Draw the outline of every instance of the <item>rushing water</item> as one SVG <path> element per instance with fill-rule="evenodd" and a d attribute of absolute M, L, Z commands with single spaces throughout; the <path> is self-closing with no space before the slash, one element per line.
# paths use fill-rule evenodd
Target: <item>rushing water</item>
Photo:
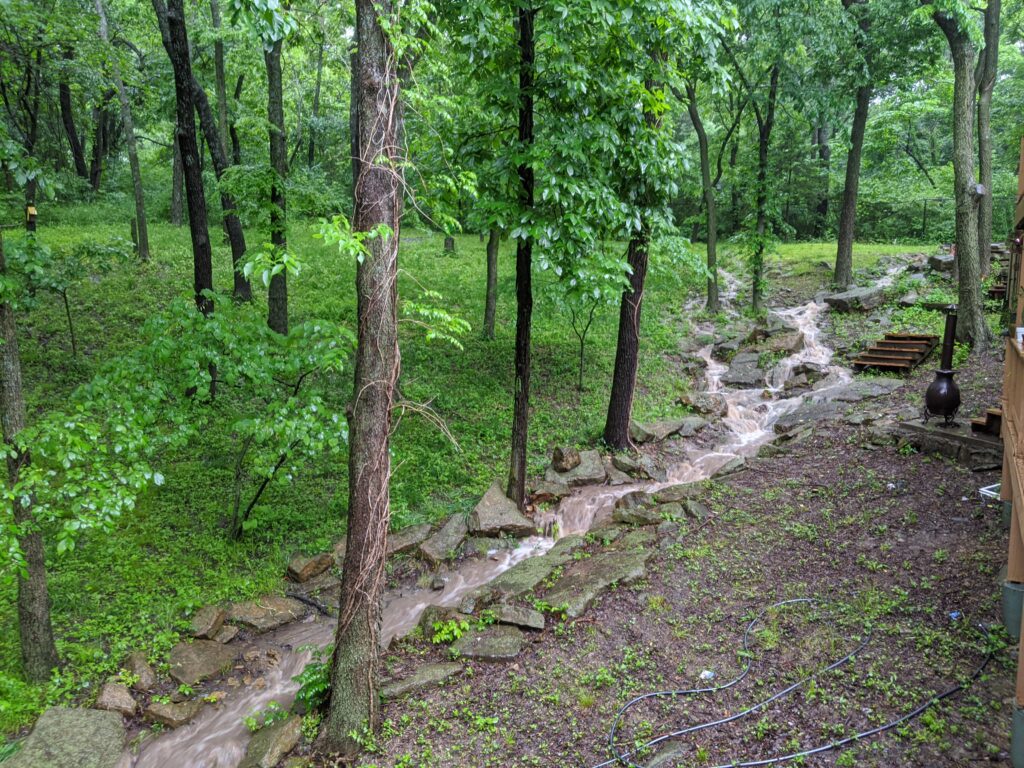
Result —
<path fill-rule="evenodd" d="M 562 500 L 554 514 L 558 536 L 580 534 L 609 519 L 617 500 L 629 492 L 706 479 L 737 457 L 750 457 L 774 437 L 774 422 L 803 403 L 805 395 L 783 396 L 785 384 L 798 364 L 809 363 L 828 368 L 829 388 L 849 382 L 849 371 L 831 365 L 832 351 L 821 342 L 818 322 L 825 305 L 814 302 L 774 313 L 803 336 L 803 349 L 779 362 L 766 376 L 765 388 L 731 390 L 723 387 L 720 379 L 728 368 L 712 358 L 710 345 L 699 352 L 706 361 L 707 392 L 723 395 L 729 409 L 722 421 L 727 437 L 712 449 L 694 447 L 687 450 L 685 459 L 668 469 L 668 482 L 584 487 Z M 242 719 L 276 700 L 284 709 L 291 705 L 298 685 L 292 680 L 311 658 L 307 646 L 325 646 L 333 640 L 334 623 L 317 615 L 259 637 L 255 647 L 280 651 L 280 660 L 263 675 L 264 685 L 232 689 L 218 706 L 207 706 L 192 723 L 143 742 L 137 756 L 125 753 L 120 768 L 236 768 L 242 760 L 250 736 Z M 414 628 L 426 606 L 457 606 L 462 598 L 523 560 L 549 551 L 555 540 L 536 536 L 524 540 L 516 549 L 490 553 L 489 557 L 467 561 L 451 574 L 443 591 L 411 589 L 385 595 L 382 639 L 385 645 Z M 814 393 L 827 398 L 827 390 Z"/>

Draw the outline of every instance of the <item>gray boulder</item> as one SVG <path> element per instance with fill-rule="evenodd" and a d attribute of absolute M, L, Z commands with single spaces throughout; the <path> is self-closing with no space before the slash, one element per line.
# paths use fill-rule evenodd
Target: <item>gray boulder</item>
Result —
<path fill-rule="evenodd" d="M 471 513 L 468 523 L 469 531 L 484 536 L 498 536 L 504 534 L 516 536 L 528 536 L 535 532 L 536 525 L 520 512 L 516 504 L 506 497 L 499 482 L 495 480 Z"/>
<path fill-rule="evenodd" d="M 765 385 L 765 372 L 758 367 L 759 356 L 756 352 L 738 353 L 733 359 L 728 370 L 722 375 L 721 382 L 728 386 L 739 388 L 755 388 Z"/>
<path fill-rule="evenodd" d="M 287 579 L 297 583 L 303 583 L 319 575 L 330 568 L 334 562 L 334 556 L 330 553 L 322 553 L 311 557 L 299 556 L 292 559 L 287 570 Z"/>
<path fill-rule="evenodd" d="M 105 683 L 94 705 L 95 709 L 117 712 L 128 717 L 133 717 L 137 710 L 137 704 L 126 685 L 118 683 Z"/>
<path fill-rule="evenodd" d="M 382 686 L 380 694 L 384 700 L 391 700 L 414 693 L 418 693 L 435 688 L 450 679 L 462 673 L 464 669 L 462 664 L 450 662 L 428 664 L 418 667 L 411 676 L 401 679 L 389 681 Z"/>
<path fill-rule="evenodd" d="M 524 640 L 522 631 L 516 627 L 505 625 L 495 625 L 480 631 L 472 631 L 464 635 L 453 643 L 452 650 L 457 656 L 484 662 L 500 662 L 512 660 L 520 653 Z"/>
<path fill-rule="evenodd" d="M 928 264 L 929 268 L 937 272 L 952 273 L 955 263 L 955 257 L 950 253 L 941 253 L 933 255 L 928 258 Z"/>
<path fill-rule="evenodd" d="M 41 715 L 31 733 L 25 740 L 21 749 L 14 757 L 4 764 L 6 768 L 116 768 L 121 760 L 125 739 L 125 732 L 121 715 L 115 712 L 68 708 L 50 708 Z"/>
<path fill-rule="evenodd" d="M 290 598 L 275 596 L 265 596 L 257 600 L 234 604 L 229 611 L 228 617 L 231 621 L 248 627 L 260 632 L 266 632 L 274 629 L 301 618 L 306 612 L 305 606 L 300 602 Z"/>
<path fill-rule="evenodd" d="M 238 768 L 276 768 L 283 758 L 296 747 L 301 736 L 301 728 L 302 718 L 296 714 L 287 719 L 264 727 L 257 731 L 249 743 L 245 758 Z"/>
<path fill-rule="evenodd" d="M 555 471 L 553 467 L 548 468 L 545 478 L 549 483 L 558 483 L 569 486 L 570 488 L 603 483 L 608 478 L 599 450 L 589 450 L 580 452 L 581 463 L 569 472 L 562 473 Z"/>
<path fill-rule="evenodd" d="M 563 448 L 556 447 L 553 452 L 552 461 L 552 466 L 555 471 L 562 473 L 571 471 L 580 465 L 581 459 L 579 451 L 574 448 Z"/>
<path fill-rule="evenodd" d="M 461 514 L 455 514 L 448 519 L 440 529 L 420 545 L 419 552 L 431 564 L 438 564 L 457 554 L 468 533 L 468 526 L 465 516 Z"/>
<path fill-rule="evenodd" d="M 153 702 L 145 709 L 144 718 L 149 722 L 157 723 L 172 728 L 177 728 L 187 724 L 196 717 L 205 704 L 200 700 L 191 700 L 180 703 L 167 703 Z"/>
<path fill-rule="evenodd" d="M 220 629 L 226 617 L 226 612 L 218 606 L 209 605 L 202 608 L 196 613 L 191 622 L 191 631 L 193 636 L 200 639 L 212 639 Z"/>
<path fill-rule="evenodd" d="M 393 534 L 389 534 L 388 541 L 388 555 L 392 555 L 402 553 L 416 548 L 429 537 L 431 530 L 431 526 L 428 522 L 420 525 L 409 526 Z"/>
<path fill-rule="evenodd" d="M 842 312 L 864 311 L 873 309 L 881 305 L 884 301 L 884 288 L 876 286 L 853 288 L 843 292 L 830 295 L 825 297 L 825 302 L 833 311 Z"/>
<path fill-rule="evenodd" d="M 235 650 L 223 644 L 210 640 L 197 640 L 191 643 L 179 643 L 172 648 L 169 658 L 169 674 L 177 683 L 192 686 L 201 681 L 219 674 L 231 666 L 237 655 Z"/>

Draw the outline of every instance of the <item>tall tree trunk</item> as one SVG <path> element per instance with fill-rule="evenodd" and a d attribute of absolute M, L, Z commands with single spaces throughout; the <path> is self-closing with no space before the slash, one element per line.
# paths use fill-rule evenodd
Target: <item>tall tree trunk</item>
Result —
<path fill-rule="evenodd" d="M 717 261 L 717 207 L 714 187 L 712 183 L 708 136 L 699 112 L 695 86 L 687 82 L 686 88 L 687 102 L 690 119 L 697 134 L 698 139 L 704 201 L 707 214 L 707 266 L 709 274 L 707 282 L 707 309 L 712 312 L 718 312 L 721 308 L 719 292 Z"/>
<path fill-rule="evenodd" d="M 369 239 L 367 254 L 357 268 L 358 340 L 353 398 L 350 413 L 348 535 L 340 595 L 339 617 L 333 662 L 331 699 L 323 730 L 324 747 L 350 760 L 359 752 L 361 740 L 353 737 L 378 727 L 380 706 L 377 688 L 383 587 L 389 519 L 389 441 L 393 395 L 400 365 L 397 332 L 397 277 L 399 233 L 402 203 L 398 136 L 400 132 L 399 85 L 393 48 L 382 28 L 380 16 L 392 24 L 392 0 L 357 0 L 358 76 L 360 83 L 360 175 L 356 187 L 354 229 L 367 233 L 381 224 L 391 228 L 392 236 Z"/>
<path fill-rule="evenodd" d="M 117 92 L 109 89 L 103 93 L 100 104 L 93 109 L 94 131 L 94 136 L 89 174 L 90 185 L 93 192 L 99 192 L 105 160 L 108 153 L 108 141 L 110 132 L 107 106 Z"/>
<path fill-rule="evenodd" d="M 70 146 L 76 173 L 81 178 L 89 180 L 89 172 L 82 143 L 75 126 L 73 105 L 70 87 L 65 73 L 62 77 L 59 86 L 59 104 L 62 124 Z M 66 63 L 74 60 L 74 50 L 70 48 L 65 48 L 62 55 Z"/>
<path fill-rule="evenodd" d="M 202 292 L 213 290 L 212 269 L 212 250 L 209 236 L 207 212 L 196 133 L 193 77 L 183 4 L 183 0 L 168 0 L 166 8 L 163 0 L 151 0 L 159 19 L 166 19 L 166 34 L 162 35 L 173 70 L 176 97 L 177 139 L 181 151 L 191 239 L 193 251 L 195 302 L 204 315 L 212 311 L 212 303 Z"/>
<path fill-rule="evenodd" d="M 284 122 L 282 72 L 281 66 L 282 42 L 278 40 L 270 51 L 264 51 L 268 83 L 268 108 L 270 159 L 275 176 L 271 189 L 270 230 L 272 244 L 277 252 L 283 253 L 287 247 L 286 200 L 284 185 L 288 173 L 287 140 Z M 286 270 L 271 277 L 268 294 L 268 326 L 282 335 L 288 333 L 287 286 Z"/>
<path fill-rule="evenodd" d="M 350 58 L 350 106 L 349 117 L 351 168 L 353 199 L 355 202 L 360 170 L 360 147 L 359 143 L 360 131 L 360 91 L 358 75 L 359 68 L 358 51 L 358 37 L 353 42 Z"/>
<path fill-rule="evenodd" d="M 989 338 L 982 307 L 980 284 L 980 264 L 978 256 L 978 208 L 981 195 L 974 177 L 974 160 L 973 131 L 976 90 L 974 79 L 975 50 L 967 30 L 961 30 L 956 19 L 938 11 L 934 15 L 934 19 L 946 36 L 951 51 L 954 69 L 953 124 L 953 155 L 956 213 L 956 239 L 958 282 L 958 314 L 957 339 L 980 348 L 986 346 Z"/>
<path fill-rule="evenodd" d="M 14 521 L 18 528 L 17 540 L 25 561 L 25 571 L 18 574 L 18 591 L 17 598 L 21 655 L 26 678 L 35 683 L 45 683 L 50 679 L 52 671 L 59 663 L 52 628 L 42 535 L 32 517 L 30 499 L 19 497 L 13 500 Z M 8 450 L 7 463 L 9 488 L 16 487 L 23 467 L 27 466 L 30 460 L 29 453 L 18 447 L 16 440 L 18 433 L 25 427 L 26 413 L 14 309 L 8 301 L 0 304 L 0 405 L 0 420 L 3 438 Z M 6 273 L 2 236 L 0 232 L 0 274 Z"/>
<path fill-rule="evenodd" d="M 487 268 L 485 306 L 483 333 L 485 339 L 492 340 L 495 336 L 495 322 L 497 298 L 498 266 L 498 257 L 500 241 L 500 231 L 495 227 L 490 228 L 486 250 Z"/>
<path fill-rule="evenodd" d="M 764 112 L 755 104 L 758 126 L 758 145 L 759 151 L 756 200 L 756 241 L 751 261 L 753 285 L 752 290 L 752 306 L 755 311 L 760 311 L 763 304 L 765 239 L 768 231 L 768 164 L 771 135 L 774 125 L 779 80 L 781 68 L 777 63 L 771 72 L 767 106 Z"/>
<path fill-rule="evenodd" d="M 217 133 L 221 147 L 226 151 L 229 144 L 229 131 L 226 80 L 225 49 L 221 35 L 222 23 L 219 0 L 210 0 L 211 20 L 215 35 L 214 48 L 215 93 L 217 104 Z M 208 135 L 207 143 L 212 144 Z"/>
<path fill-rule="evenodd" d="M 242 160 L 240 140 L 237 131 L 234 119 L 230 117 L 229 122 L 229 130 L 232 152 L 232 165 L 241 165 Z M 233 99 L 236 104 L 240 101 L 244 82 L 244 73 L 237 78 Z"/>
<path fill-rule="evenodd" d="M 853 282 L 853 251 L 860 172 L 867 121 L 873 90 L 872 85 L 861 85 L 857 91 L 857 102 L 851 130 L 851 144 L 847 158 L 842 206 L 840 214 L 838 237 L 838 246 L 834 274 L 834 283 L 841 289 L 847 289 Z"/>
<path fill-rule="evenodd" d="M 978 124 L 979 182 L 983 188 L 983 195 L 980 202 L 978 220 L 979 255 L 982 278 L 989 273 L 991 259 L 991 245 L 993 237 L 993 199 L 992 195 L 993 173 L 992 163 L 993 149 L 991 122 L 992 99 L 998 70 L 998 58 L 1000 31 L 1001 0 L 988 0 L 984 18 L 984 36 L 985 44 L 976 69 L 978 96 L 977 120 Z"/>
<path fill-rule="evenodd" d="M 630 267 L 629 286 L 623 293 L 621 300 L 616 354 L 610 399 L 603 436 L 606 443 L 615 450 L 626 450 L 632 447 L 629 431 L 639 356 L 639 333 L 644 286 L 648 262 L 649 234 L 648 222 L 643 218 L 640 231 L 629 243 L 627 260 Z"/>
<path fill-rule="evenodd" d="M 109 63 L 120 102 L 122 124 L 126 135 L 126 143 L 132 177 L 137 227 L 137 246 L 140 261 L 149 261 L 150 254 L 143 188 L 130 100 L 120 70 L 116 54 L 111 56 Z M 107 20 L 102 0 L 95 0 L 95 8 L 99 17 L 99 34 L 105 45 L 110 48 Z"/>
<path fill-rule="evenodd" d="M 315 140 L 320 110 L 320 103 L 323 69 L 324 62 L 325 40 L 323 36 L 321 36 L 318 52 L 316 76 L 311 118 L 310 122 L 307 161 L 307 166 L 312 167 L 315 162 Z"/>
<path fill-rule="evenodd" d="M 533 296 L 532 291 L 532 238 L 521 235 L 517 241 L 516 272 L 517 319 L 516 323 L 514 399 L 510 465 L 507 494 L 521 509 L 526 504 L 526 465 L 528 441 Z M 521 152 L 528 155 L 534 142 L 534 96 L 535 52 L 534 25 L 536 10 L 525 5 L 518 7 L 517 23 L 520 58 L 519 67 L 519 125 L 518 136 Z M 533 166 L 525 158 L 517 168 L 520 181 L 519 203 L 524 215 L 530 216 L 535 202 L 535 176 Z"/>
<path fill-rule="evenodd" d="M 243 274 L 244 259 L 246 252 L 246 243 L 243 228 L 236 212 L 236 203 L 231 195 L 221 191 L 220 195 L 223 221 L 231 249 L 233 281 L 233 297 L 239 301 L 251 301 L 252 291 L 250 282 Z M 197 79 L 193 76 L 193 93 L 202 131 L 205 137 L 218 182 L 229 166 L 226 150 L 205 90 Z"/>
<path fill-rule="evenodd" d="M 176 130 L 172 139 L 172 185 L 170 201 L 170 220 L 173 225 L 180 227 L 183 222 L 183 171 L 180 147 L 177 140 Z"/>

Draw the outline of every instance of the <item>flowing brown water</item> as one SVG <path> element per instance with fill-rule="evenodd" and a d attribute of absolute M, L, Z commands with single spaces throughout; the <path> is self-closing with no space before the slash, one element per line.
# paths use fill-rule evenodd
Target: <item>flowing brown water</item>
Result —
<path fill-rule="evenodd" d="M 583 487 L 561 501 L 554 514 L 556 536 L 581 534 L 609 519 L 619 498 L 633 491 L 651 491 L 668 485 L 705 480 L 737 457 L 749 457 L 774 438 L 774 423 L 809 398 L 827 399 L 829 390 L 850 381 L 848 370 L 831 365 L 832 351 L 821 342 L 818 322 L 825 305 L 814 302 L 774 313 L 803 336 L 803 349 L 779 362 L 767 375 L 764 388 L 733 390 L 722 387 L 721 378 L 727 367 L 712 358 L 710 345 L 699 352 L 707 362 L 707 391 L 722 394 L 729 408 L 722 422 L 729 435 L 711 450 L 695 447 L 687 451 L 685 460 L 668 468 L 667 483 L 638 482 L 621 485 Z M 253 645 L 262 651 L 273 649 L 280 652 L 280 661 L 263 675 L 265 685 L 232 690 L 218 706 L 207 706 L 191 724 L 144 741 L 136 755 L 125 753 L 120 768 L 238 768 L 250 737 L 242 719 L 266 707 L 273 700 L 286 709 L 292 704 L 298 685 L 293 681 L 312 656 L 306 646 L 324 647 L 333 640 L 334 622 L 316 616 L 259 637 Z M 467 560 L 451 573 L 442 591 L 414 589 L 398 591 L 385 595 L 382 638 L 384 646 L 413 630 L 427 606 L 456 606 L 464 597 L 525 559 L 548 552 L 555 539 L 536 536 L 523 540 L 515 550 L 494 551 L 484 558 Z M 826 387 L 814 392 L 787 397 L 779 397 L 794 368 L 803 362 L 827 367 Z M 898 267 L 882 280 L 890 282 Z"/>

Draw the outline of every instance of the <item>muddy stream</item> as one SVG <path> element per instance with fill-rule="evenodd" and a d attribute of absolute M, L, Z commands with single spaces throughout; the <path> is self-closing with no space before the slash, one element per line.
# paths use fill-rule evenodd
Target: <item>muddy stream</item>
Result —
<path fill-rule="evenodd" d="M 723 395 L 729 408 L 722 422 L 727 436 L 712 449 L 692 447 L 683 460 L 668 469 L 667 483 L 640 482 L 622 485 L 583 487 L 561 501 L 554 514 L 556 536 L 582 534 L 609 519 L 619 498 L 635 490 L 651 491 L 671 485 L 707 479 L 735 458 L 753 456 L 760 447 L 774 439 L 774 424 L 779 418 L 797 408 L 807 397 L 827 398 L 829 389 L 849 383 L 850 371 L 831 364 L 833 352 L 821 343 L 819 321 L 826 305 L 814 302 L 795 308 L 771 311 L 803 336 L 803 350 L 780 361 L 767 373 L 764 387 L 735 390 L 723 387 L 721 379 L 728 367 L 712 358 L 710 345 L 698 352 L 707 362 L 706 391 Z M 298 686 L 292 679 L 301 672 L 311 656 L 309 646 L 326 646 L 333 640 L 334 622 L 317 614 L 259 637 L 251 647 L 278 650 L 281 662 L 264 672 L 264 687 L 231 688 L 219 706 L 207 706 L 190 724 L 143 741 L 137 755 L 125 753 L 119 768 L 237 768 L 243 759 L 250 735 L 242 719 L 266 707 L 272 700 L 289 709 Z M 462 598 L 523 560 L 546 553 L 554 544 L 555 539 L 537 536 L 523 540 L 516 549 L 493 552 L 486 558 L 469 560 L 453 571 L 443 591 L 406 589 L 388 593 L 385 597 L 382 639 L 385 647 L 395 638 L 407 634 L 416 626 L 424 609 L 431 605 L 450 607 L 458 605 Z M 804 362 L 828 368 L 827 388 L 786 397 L 783 389 L 794 368 Z"/>

